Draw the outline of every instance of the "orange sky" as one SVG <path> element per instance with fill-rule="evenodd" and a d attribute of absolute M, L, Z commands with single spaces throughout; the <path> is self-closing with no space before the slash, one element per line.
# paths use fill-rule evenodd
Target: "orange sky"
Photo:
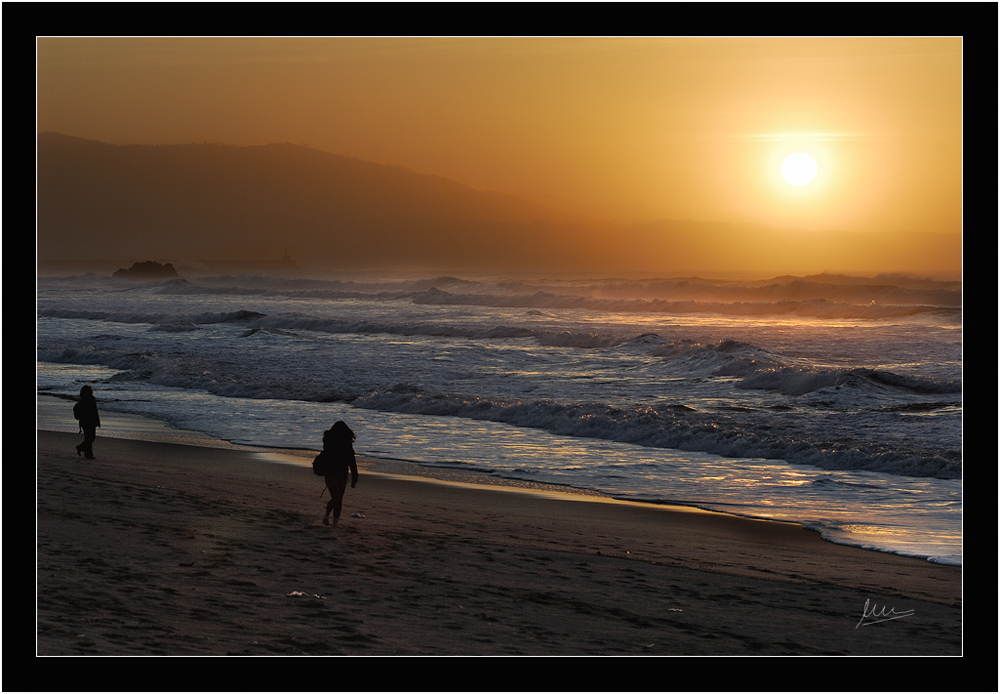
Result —
<path fill-rule="evenodd" d="M 598 210 L 633 221 L 662 218 L 764 223 L 778 226 L 867 232 L 961 232 L 962 140 L 962 43 L 960 38 L 457 38 L 38 38 L 37 129 L 114 143 L 184 143 L 205 141 L 241 145 L 289 142 L 450 178 L 474 187 L 514 193 L 576 209 Z M 813 184 L 796 189 L 780 179 L 780 159 L 792 151 L 809 151 L 819 163 L 819 175 Z"/>

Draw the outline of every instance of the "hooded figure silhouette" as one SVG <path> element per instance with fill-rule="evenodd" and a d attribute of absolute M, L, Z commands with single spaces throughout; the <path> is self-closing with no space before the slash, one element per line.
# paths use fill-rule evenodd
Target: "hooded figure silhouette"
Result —
<path fill-rule="evenodd" d="M 330 517 L 333 513 L 333 526 L 338 523 L 342 510 L 342 503 L 349 472 L 351 477 L 351 488 L 355 487 L 358 480 L 358 474 L 353 443 L 356 437 L 353 431 L 342 421 L 337 421 L 323 436 L 323 450 L 320 455 L 326 459 L 325 482 L 331 494 L 331 498 L 327 505 L 323 521 L 324 525 L 330 525 Z"/>

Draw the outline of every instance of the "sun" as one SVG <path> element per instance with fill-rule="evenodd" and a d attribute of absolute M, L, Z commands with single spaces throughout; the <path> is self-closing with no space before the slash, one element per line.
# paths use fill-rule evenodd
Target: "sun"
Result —
<path fill-rule="evenodd" d="M 781 166 L 781 171 L 782 175 L 787 182 L 796 186 L 805 186 L 812 182 L 815 178 L 818 171 L 818 167 L 815 160 L 809 155 L 805 153 L 800 152 L 792 154 L 785 158 Z"/>

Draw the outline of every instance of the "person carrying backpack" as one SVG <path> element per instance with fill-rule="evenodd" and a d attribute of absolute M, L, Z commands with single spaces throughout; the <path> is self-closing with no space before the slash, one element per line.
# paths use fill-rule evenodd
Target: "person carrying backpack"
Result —
<path fill-rule="evenodd" d="M 342 509 L 342 502 L 346 487 L 349 471 L 351 476 L 351 488 L 355 487 L 358 480 L 358 473 L 353 443 L 356 437 L 353 431 L 342 421 L 337 421 L 323 436 L 323 451 L 314 459 L 313 467 L 315 474 L 324 476 L 327 487 L 331 494 L 323 520 L 324 525 L 330 525 L 330 515 L 333 514 L 333 526 L 338 523 Z"/>

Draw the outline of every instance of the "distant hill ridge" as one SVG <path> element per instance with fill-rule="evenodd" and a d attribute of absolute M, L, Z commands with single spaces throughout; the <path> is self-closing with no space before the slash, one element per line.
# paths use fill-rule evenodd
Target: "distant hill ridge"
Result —
<path fill-rule="evenodd" d="M 899 234 L 877 238 L 845 232 L 812 232 L 715 221 L 661 220 L 627 226 L 593 222 L 505 194 L 477 190 L 451 180 L 286 143 L 251 146 L 214 144 L 154 145 L 112 145 L 54 133 L 37 135 L 37 258 L 40 264 L 101 259 L 179 261 L 259 261 L 288 255 L 302 266 L 364 270 L 417 269 L 445 273 L 474 271 L 639 272 L 660 274 L 725 273 L 762 277 L 784 274 L 922 272 L 927 258 L 949 261 L 960 272 L 962 247 L 948 234 Z"/>
<path fill-rule="evenodd" d="M 512 253 L 514 247 L 528 242 L 544 252 L 544 227 L 580 223 L 569 216 L 509 195 L 476 190 L 451 180 L 290 144 L 235 146 L 215 144 L 157 145 L 111 145 L 54 133 L 38 135 L 39 259 L 77 257 L 176 257 L 261 258 L 283 253 L 341 266 L 367 265 L 377 252 L 381 261 L 473 262 L 506 256 L 512 261 L 525 252 L 524 246 Z"/>

